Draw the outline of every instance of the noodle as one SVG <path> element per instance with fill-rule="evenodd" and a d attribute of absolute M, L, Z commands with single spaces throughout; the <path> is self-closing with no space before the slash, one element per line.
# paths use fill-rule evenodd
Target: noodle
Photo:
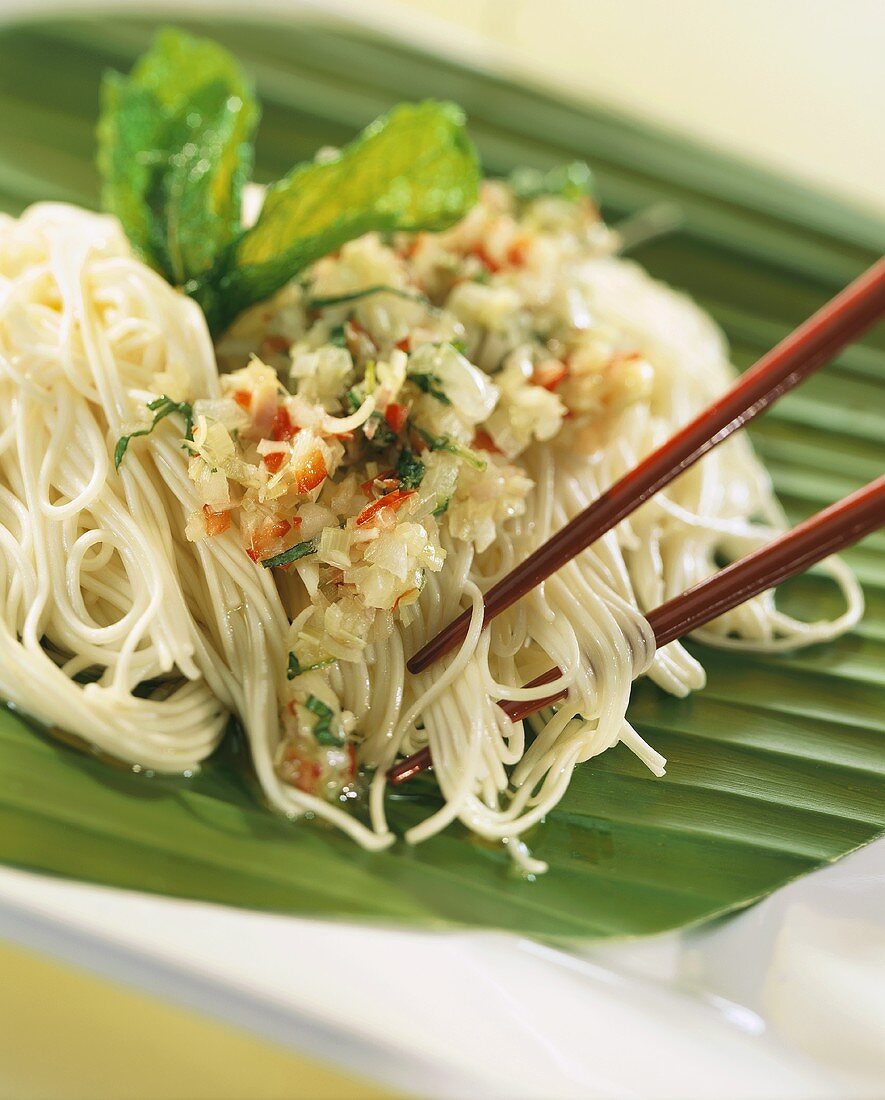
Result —
<path fill-rule="evenodd" d="M 368 849 L 393 843 L 385 808 L 386 771 L 397 758 L 429 744 L 444 805 L 405 833 L 416 844 L 458 821 L 484 838 L 502 841 L 526 873 L 544 870 L 518 838 L 560 801 L 575 767 L 621 741 L 658 776 L 666 763 L 624 719 L 633 680 L 642 674 L 679 697 L 704 686 L 704 669 L 678 642 L 656 652 L 644 612 L 712 574 L 719 554 L 734 559 L 765 543 L 785 522 L 766 475 L 742 436 L 725 443 L 482 632 L 482 593 L 728 385 L 732 375 L 718 331 L 688 300 L 650 280 L 635 266 L 592 248 L 580 262 L 580 305 L 631 342 L 655 368 L 654 390 L 596 419 L 577 420 L 561 446 L 539 432 L 521 446 L 519 468 L 492 465 L 522 499 L 492 542 L 478 526 L 468 539 L 457 535 L 475 503 L 456 500 L 448 529 L 427 513 L 416 521 L 435 559 L 421 570 L 423 589 L 398 595 L 384 631 L 369 633 L 356 648 L 297 675 L 299 690 L 320 716 L 339 703 L 370 779 L 367 824 L 347 806 L 285 780 L 288 746 L 281 724 L 294 709 L 286 670 L 293 637 L 310 636 L 326 563 L 347 557 L 361 518 L 343 533 L 317 518 L 327 558 L 306 556 L 278 577 L 243 553 L 247 516 L 216 533 L 192 535 L 193 517 L 211 513 L 175 421 L 169 415 L 115 467 L 116 442 L 136 425 L 147 429 L 145 407 L 161 393 L 173 401 L 219 402 L 226 395 L 200 308 L 134 258 L 115 220 L 48 203 L 0 223 L 0 589 L 0 692 L 21 710 L 92 747 L 148 771 L 190 774 L 217 748 L 232 712 L 245 728 L 257 777 L 272 808 L 293 818 L 309 814 L 330 822 Z M 696 633 L 706 644 L 772 652 L 829 639 L 856 623 L 863 609 L 860 587 L 841 562 L 826 567 L 846 597 L 846 611 L 833 622 L 804 624 L 777 610 L 772 592 L 757 597 Z M 468 636 L 451 659 L 413 679 L 405 675 L 405 659 L 466 606 L 473 610 Z M 365 429 L 377 408 L 368 393 L 357 408 L 316 420 L 325 471 L 344 449 L 332 438 Z M 536 717 L 534 739 L 504 715 L 497 702 L 540 698 L 567 686 L 568 700 Z M 472 359 L 492 376 L 507 349 L 493 328 L 483 329 Z M 554 662 L 565 671 L 556 683 L 528 690 L 520 685 Z M 517 429 L 524 392 L 514 390 L 511 419 L 497 421 L 501 439 Z M 250 336 L 234 333 L 225 353 L 242 359 Z M 269 442 L 264 454 L 295 452 L 304 431 L 290 443 Z M 322 493 L 303 509 L 303 532 L 312 506 L 329 515 Z M 205 417 L 198 424 L 194 454 L 212 427 Z M 300 387 L 297 411 L 312 415 Z M 390 308 L 375 302 L 375 321 Z M 205 484 L 219 471 L 207 462 Z"/>

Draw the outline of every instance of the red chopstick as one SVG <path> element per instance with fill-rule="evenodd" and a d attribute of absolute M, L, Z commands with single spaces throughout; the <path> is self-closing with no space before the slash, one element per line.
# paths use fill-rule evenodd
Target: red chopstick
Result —
<path fill-rule="evenodd" d="M 829 361 L 844 347 L 877 321 L 885 311 L 885 261 L 884 257 L 789 335 L 742 376 L 731 389 L 631 471 L 487 592 L 484 598 L 484 626 L 611 529 L 691 465 Z M 472 613 L 465 611 L 407 661 L 409 672 L 420 672 L 464 640 Z"/>
<path fill-rule="evenodd" d="M 885 525 L 885 478 L 884 474 L 868 485 L 810 518 L 768 544 L 650 612 L 646 617 L 653 631 L 658 648 L 681 637 L 758 594 L 802 572 L 823 559 L 854 544 L 866 535 Z M 398 785 L 432 765 L 430 750 L 425 748 L 393 767 L 387 775 L 392 783 Z M 565 698 L 567 689 L 538 700 L 503 701 L 500 705 L 514 722 Z M 552 668 L 525 686 L 538 686 L 561 676 L 559 668 Z"/>

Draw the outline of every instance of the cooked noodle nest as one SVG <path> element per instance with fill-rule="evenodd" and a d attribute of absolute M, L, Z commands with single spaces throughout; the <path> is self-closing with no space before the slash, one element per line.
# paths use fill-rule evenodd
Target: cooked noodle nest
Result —
<path fill-rule="evenodd" d="M 0 519 L 0 694 L 31 716 L 129 764 L 157 772 L 192 773 L 217 747 L 233 712 L 248 736 L 254 768 L 267 801 L 281 814 L 326 819 L 368 849 L 385 848 L 394 841 L 385 813 L 386 771 L 397 758 L 429 743 L 443 803 L 405 835 L 417 844 L 457 821 L 484 838 L 501 841 L 528 872 L 544 870 L 518 839 L 560 801 L 574 768 L 621 741 L 659 776 L 666 763 L 625 720 L 632 682 L 643 674 L 679 697 L 704 686 L 702 665 L 676 642 L 658 652 L 643 613 L 715 572 L 717 555 L 738 558 L 771 538 L 785 523 L 766 474 L 744 437 L 729 440 L 483 631 L 482 593 L 728 385 L 733 375 L 719 331 L 688 299 L 653 281 L 634 264 L 606 256 L 588 263 L 584 290 L 597 316 L 631 335 L 659 372 L 653 398 L 630 405 L 608 427 L 605 445 L 583 454 L 554 443 L 533 443 L 520 458 L 535 486 L 524 514 L 511 520 L 483 554 L 444 533 L 445 566 L 429 576 L 408 625 L 398 621 L 384 643 L 369 646 L 360 660 L 340 661 L 325 675 L 360 730 L 359 759 L 372 772 L 364 821 L 346 808 L 286 785 L 276 768 L 290 620 L 308 605 L 291 576 L 278 588 L 273 573 L 247 558 L 236 525 L 217 537 L 191 542 L 183 534 L 188 515 L 201 508 L 175 425 L 167 419 L 114 469 L 115 442 L 159 391 L 212 399 L 220 393 L 215 352 L 199 307 L 134 258 L 116 221 L 67 206 L 44 204 L 0 223 Z M 825 564 L 844 594 L 847 608 L 835 622 L 802 623 L 777 610 L 772 592 L 757 597 L 696 633 L 708 644 L 773 652 L 826 640 L 849 628 L 863 612 L 860 587 L 841 562 Z M 405 658 L 464 608 L 473 609 L 469 634 L 454 656 L 415 678 L 405 674 Z M 498 700 L 539 698 L 567 685 L 568 701 L 534 719 L 533 737 L 504 716 Z M 557 684 L 529 690 L 520 685 L 553 662 L 565 671 Z"/>

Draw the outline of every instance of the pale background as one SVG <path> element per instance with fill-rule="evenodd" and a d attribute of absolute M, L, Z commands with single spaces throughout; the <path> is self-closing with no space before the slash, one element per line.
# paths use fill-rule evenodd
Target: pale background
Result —
<path fill-rule="evenodd" d="M 810 182 L 861 205 L 885 213 L 885 0 L 256 0 L 250 2 L 248 12 L 296 13 L 306 9 L 358 20 L 507 71 L 574 96 L 605 102 Z M 189 8 L 243 12 L 242 0 L 190 0 L 174 5 L 131 0 L 88 4 L 83 0 L 0 0 L 0 16 L 62 9 L 107 8 L 162 8 L 178 15 Z"/>

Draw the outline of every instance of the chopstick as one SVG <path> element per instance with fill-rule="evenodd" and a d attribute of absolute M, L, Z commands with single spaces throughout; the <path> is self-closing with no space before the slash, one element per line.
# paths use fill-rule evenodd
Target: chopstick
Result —
<path fill-rule="evenodd" d="M 885 525 L 885 478 L 884 474 L 863 488 L 818 513 L 786 533 L 652 611 L 646 617 L 659 648 L 683 636 L 756 595 L 804 571 L 825 558 L 852 545 L 868 534 Z M 398 785 L 432 765 L 430 750 L 426 748 L 395 765 L 388 773 L 389 782 Z M 518 721 L 543 708 L 563 699 L 569 692 L 563 690 L 553 695 L 535 700 L 504 701 L 499 704 L 513 721 Z M 554 667 L 533 680 L 528 686 L 540 686 L 561 676 L 560 668 Z"/>
<path fill-rule="evenodd" d="M 734 386 L 616 483 L 487 592 L 484 598 L 484 626 L 615 526 L 703 456 L 832 359 L 844 347 L 877 321 L 885 310 L 885 258 L 881 259 L 772 349 L 738 379 Z M 406 662 L 410 673 L 420 672 L 458 645 L 466 636 L 472 612 L 465 611 L 420 649 Z"/>

